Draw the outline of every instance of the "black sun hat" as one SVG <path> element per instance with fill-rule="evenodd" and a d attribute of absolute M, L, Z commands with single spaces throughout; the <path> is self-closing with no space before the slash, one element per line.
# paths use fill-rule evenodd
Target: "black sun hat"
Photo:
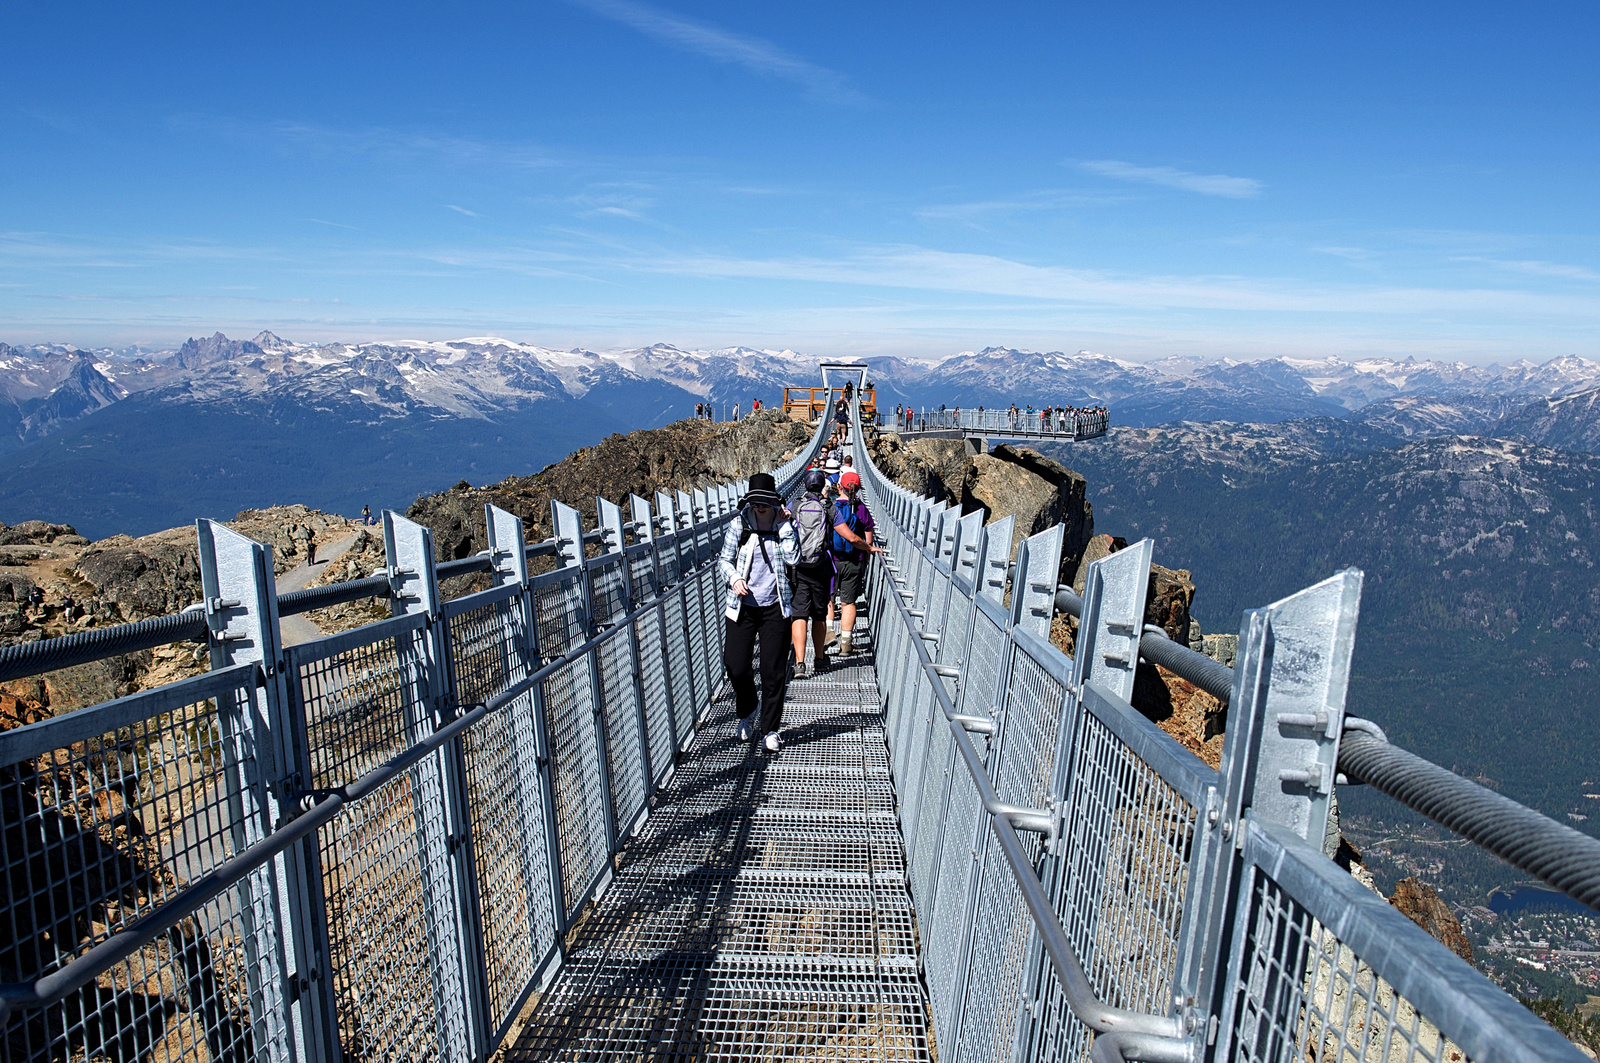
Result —
<path fill-rule="evenodd" d="M 749 479 L 746 493 L 740 502 L 740 508 L 751 504 L 781 507 L 784 503 L 783 497 L 777 493 L 775 480 L 770 473 L 755 473 Z"/>

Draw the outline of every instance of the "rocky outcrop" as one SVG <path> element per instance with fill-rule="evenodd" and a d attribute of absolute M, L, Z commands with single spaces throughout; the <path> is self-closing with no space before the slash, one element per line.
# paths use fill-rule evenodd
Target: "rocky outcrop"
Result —
<path fill-rule="evenodd" d="M 655 490 L 690 490 L 738 479 L 777 467 L 798 452 L 811 437 L 812 429 L 777 410 L 765 410 L 732 424 L 688 420 L 661 428 L 614 435 L 532 475 L 511 477 L 491 486 L 475 487 L 464 480 L 445 492 L 421 497 L 406 511 L 409 518 L 432 528 L 436 557 L 441 561 L 470 556 L 485 547 L 484 503 L 492 503 L 523 518 L 529 542 L 550 536 L 551 500 L 556 498 L 593 514 L 593 498 L 601 497 L 622 503 L 631 492 L 653 500 Z"/>
<path fill-rule="evenodd" d="M 970 497 L 975 478 L 975 465 L 967 450 L 966 441 L 959 439 L 918 439 L 912 441 L 907 448 L 913 456 L 922 459 L 922 463 L 928 470 L 936 490 L 929 494 L 942 501 L 965 504 Z"/>
<path fill-rule="evenodd" d="M 1087 482 L 1081 475 L 1029 448 L 1000 444 L 986 454 L 973 457 L 973 484 L 964 501 L 983 508 L 988 522 L 1014 513 L 1017 518 L 1012 548 L 1013 557 L 1023 539 L 1059 523 L 1065 526 L 1059 582 L 1071 582 L 1080 567 L 1084 551 L 1094 532 L 1092 504 L 1086 499 Z"/>
<path fill-rule="evenodd" d="M 938 474 L 935 463 L 920 450 L 902 441 L 900 436 L 891 432 L 874 432 L 868 429 L 866 446 L 876 467 L 894 482 L 920 496 L 926 496 L 942 502 L 955 502 L 963 498 L 961 494 L 952 495 Z"/>
<path fill-rule="evenodd" d="M 1407 877 L 1397 883 L 1394 895 L 1389 898 L 1391 904 L 1432 936 L 1469 963 L 1473 962 L 1472 949 L 1457 918 L 1437 894 L 1415 877 Z"/>

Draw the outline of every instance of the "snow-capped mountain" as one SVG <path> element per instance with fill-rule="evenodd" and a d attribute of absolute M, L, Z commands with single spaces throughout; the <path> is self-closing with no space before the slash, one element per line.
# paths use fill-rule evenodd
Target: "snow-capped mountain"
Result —
<path fill-rule="evenodd" d="M 783 386 L 820 384 L 817 356 L 741 347 L 694 351 L 663 343 L 619 350 L 559 349 L 489 336 L 443 341 L 309 344 L 263 332 L 246 341 L 217 334 L 170 349 L 85 350 L 60 344 L 0 348 L 0 521 L 41 517 L 83 524 L 87 530 L 168 527 L 200 510 L 217 513 L 297 496 L 313 504 L 359 507 L 361 501 L 395 500 L 467 475 L 485 481 L 531 470 L 601 436 L 691 417 L 696 402 L 709 401 L 719 410 L 781 401 Z M 1420 437 L 1455 431 L 1491 433 L 1525 405 L 1600 388 L 1600 363 L 1574 357 L 1487 367 L 1433 361 L 1272 359 L 1245 361 L 1176 358 L 1143 364 L 1084 350 L 1072 354 L 989 347 L 929 363 L 888 357 L 866 360 L 882 406 L 1107 405 L 1116 424 L 1144 426 L 1180 421 L 1280 422 L 1294 417 L 1359 417 L 1387 433 Z M 1594 404 L 1566 404 L 1540 418 L 1541 431 L 1580 441 L 1592 438 L 1582 423 Z"/>

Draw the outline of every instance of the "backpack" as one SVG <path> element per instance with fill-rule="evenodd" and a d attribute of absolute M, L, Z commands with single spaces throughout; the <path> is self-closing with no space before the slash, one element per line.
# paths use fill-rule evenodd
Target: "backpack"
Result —
<path fill-rule="evenodd" d="M 800 555 L 798 565 L 804 567 L 814 566 L 822 561 L 831 531 L 826 522 L 827 504 L 818 496 L 807 494 L 798 505 L 794 514 L 794 522 L 798 535 Z"/>
<path fill-rule="evenodd" d="M 860 536 L 860 519 L 856 503 L 844 500 L 834 503 L 835 516 L 833 520 L 834 525 L 842 523 L 851 531 Z M 839 556 L 852 557 L 858 552 L 857 547 L 834 530 L 830 532 L 830 546 L 832 553 Z"/>

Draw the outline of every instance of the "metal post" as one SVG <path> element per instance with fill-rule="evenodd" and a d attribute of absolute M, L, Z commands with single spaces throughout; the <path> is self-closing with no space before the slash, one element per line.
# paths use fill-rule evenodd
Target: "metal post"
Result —
<path fill-rule="evenodd" d="M 1273 605 L 1244 613 L 1221 764 L 1222 790 L 1219 808 L 1208 808 L 1205 832 L 1193 865 L 1196 869 L 1180 941 L 1178 975 L 1195 988 L 1187 1006 L 1225 1018 L 1221 1028 L 1227 1032 L 1233 997 L 1225 988 L 1235 983 L 1237 972 L 1226 971 L 1231 941 L 1246 930 L 1238 924 L 1239 846 L 1246 817 L 1285 828 L 1320 850 L 1323 846 L 1331 803 L 1363 577 L 1359 570 L 1348 569 Z"/>
<path fill-rule="evenodd" d="M 518 778 L 517 793 L 524 830 L 543 829 L 547 856 L 543 873 L 548 875 L 557 949 L 564 958 L 564 903 L 560 845 L 556 823 L 551 747 L 540 690 L 530 691 L 528 720 L 513 716 L 515 770 Z M 533 599 L 528 589 L 529 578 L 523 520 L 504 510 L 486 503 L 486 527 L 495 585 L 515 584 L 523 589 L 516 601 L 521 630 L 508 632 L 507 641 L 521 658 L 521 675 L 529 675 L 540 666 Z M 524 838 L 523 863 L 530 893 L 541 872 Z M 536 803 L 532 798 L 536 793 L 542 796 Z"/>
<path fill-rule="evenodd" d="M 1138 648 L 1143 626 L 1154 542 L 1145 539 L 1089 565 L 1074 657 L 1074 684 L 1092 683 L 1124 701 L 1131 701 L 1138 659 Z"/>
<path fill-rule="evenodd" d="M 591 584 L 585 567 L 580 516 L 576 510 L 552 498 L 552 524 L 557 529 L 558 569 L 574 569 L 576 605 L 580 619 L 580 631 L 594 636 Z M 585 655 L 591 693 L 592 721 L 596 737 L 597 761 L 603 798 L 602 808 L 607 834 L 608 850 L 614 852 L 617 844 L 618 828 L 613 807 L 611 778 L 603 704 L 603 688 L 600 680 L 598 654 L 592 651 Z"/>
<path fill-rule="evenodd" d="M 449 971 L 433 970 L 435 1005 L 441 1029 L 461 1028 L 470 1052 L 485 1053 L 489 1027 L 486 966 L 479 914 L 461 739 L 455 738 L 411 769 L 419 850 L 428 855 L 423 862 L 424 905 L 437 930 L 429 936 L 441 946 L 449 939 L 441 927 L 454 923 L 461 1005 L 458 1015 L 455 995 L 444 983 Z M 442 618 L 430 529 L 387 509 L 382 516 L 391 587 L 391 608 L 395 615 L 424 614 L 427 619 L 419 640 L 398 639 L 402 665 L 412 676 L 405 720 L 408 743 L 423 741 L 456 717 L 457 709 L 447 666 L 447 630 Z M 437 793 L 437 805 L 427 798 Z"/>
<path fill-rule="evenodd" d="M 645 692 L 643 686 L 641 660 L 636 628 L 632 622 L 627 622 L 631 679 L 635 694 L 636 717 L 646 814 L 649 808 L 648 799 L 654 789 L 645 706 Z M 625 615 L 631 613 L 635 599 L 631 569 L 625 556 L 620 508 L 610 501 L 597 497 L 596 506 L 602 528 L 614 531 L 615 551 L 621 559 L 620 563 L 626 603 Z M 611 547 L 608 541 L 606 548 L 610 553 Z"/>
<path fill-rule="evenodd" d="M 216 521 L 203 519 L 196 522 L 212 669 L 253 662 L 262 668 L 262 683 L 249 690 L 234 712 L 218 698 L 218 716 L 226 739 L 238 749 L 237 770 L 227 773 L 227 795 L 235 853 L 264 838 L 283 820 L 293 816 L 307 776 L 303 731 L 290 712 L 283 664 L 271 547 L 249 540 Z M 251 998 L 274 1003 L 262 1017 L 269 1041 L 258 1048 L 272 1061 L 322 1059 L 336 1052 L 332 977 L 327 977 L 329 951 L 315 839 L 285 851 L 270 864 L 240 882 L 240 909 Z M 276 984 L 262 985 L 264 975 Z"/>

